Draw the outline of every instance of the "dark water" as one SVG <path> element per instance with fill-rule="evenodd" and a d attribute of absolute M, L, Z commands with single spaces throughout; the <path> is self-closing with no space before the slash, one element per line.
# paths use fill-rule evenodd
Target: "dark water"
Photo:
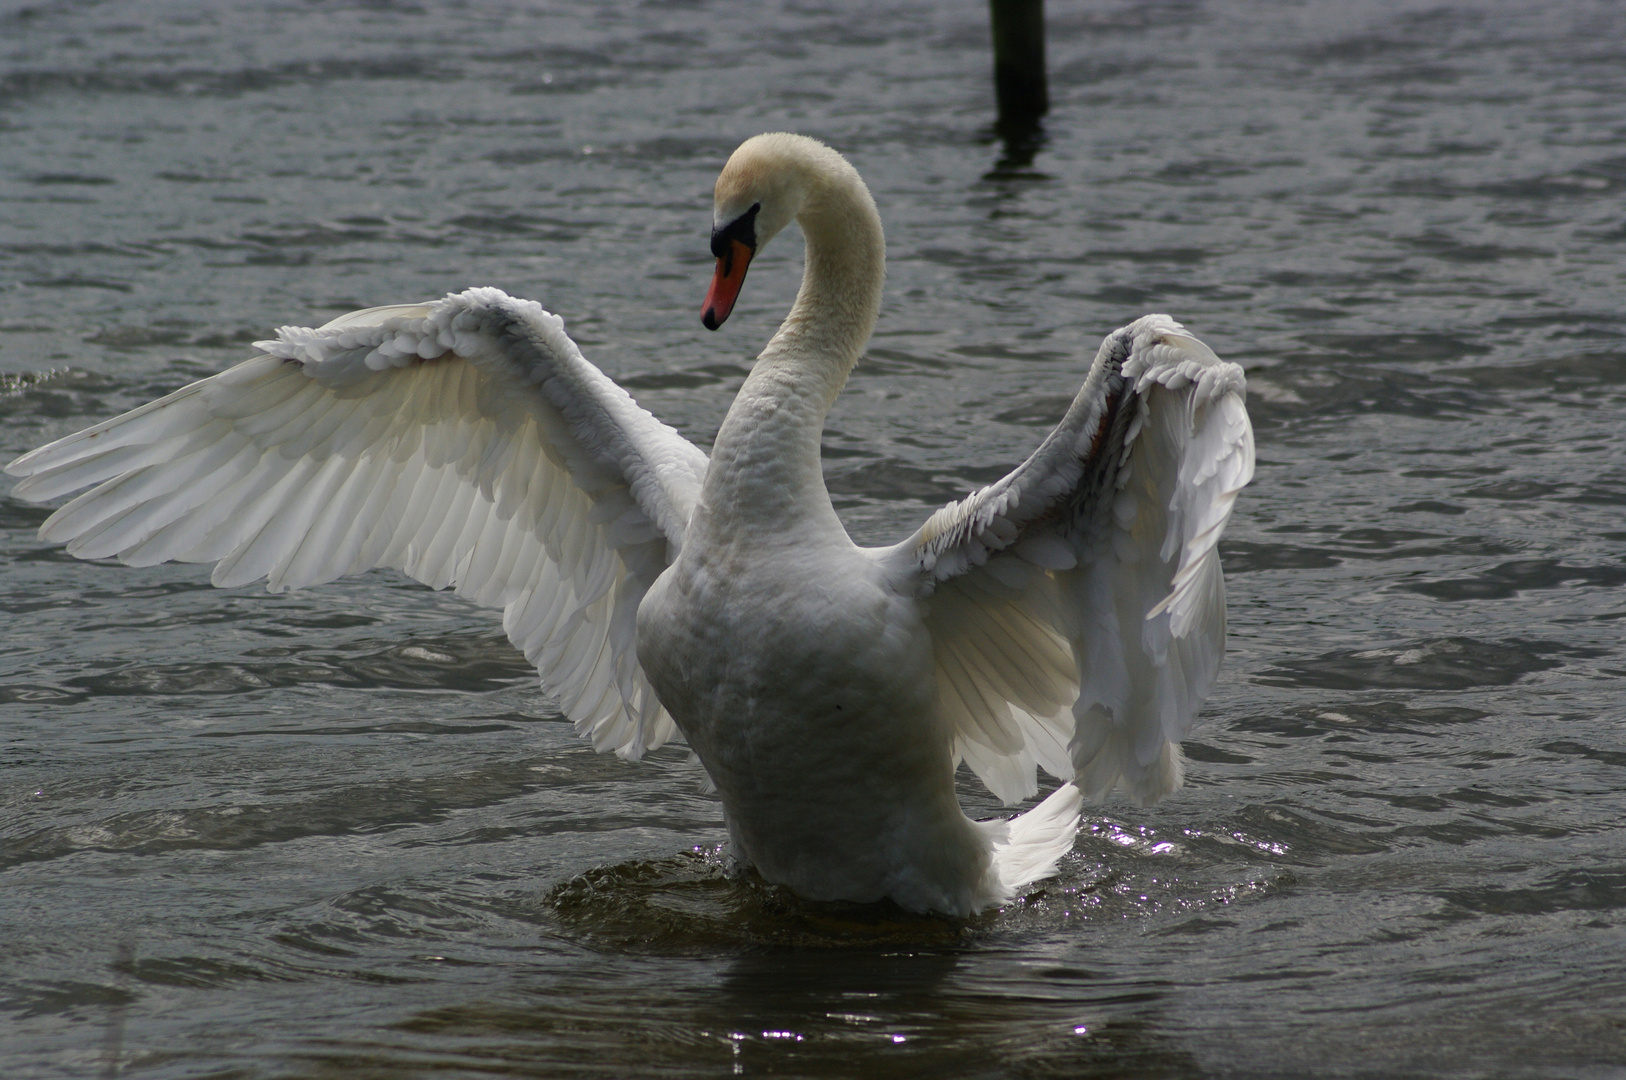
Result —
<path fill-rule="evenodd" d="M 1006 470 L 1059 416 L 1101 334 L 1148 310 L 1169 311 L 1248 372 L 1261 460 L 1224 545 L 1232 599 L 1232 653 L 1194 742 L 1188 788 L 1156 809 L 1098 807 L 1060 877 L 1026 901 L 968 924 L 810 905 L 721 873 L 719 813 L 674 748 L 637 767 L 597 756 L 570 735 L 490 616 L 386 574 L 286 596 L 209 589 L 203 568 L 80 564 L 33 540 L 45 509 L 0 502 L 0 1071 L 9 1077 L 810 1076 L 845 1077 L 1626 1076 L 1626 257 L 1626 14 L 1616 2 L 1051 3 L 1052 113 L 1030 160 L 995 141 L 981 3 L 402 4 L 132 0 L 4 6 L 0 29 L 0 449 L 5 458 L 236 361 L 273 326 L 490 283 L 559 311 L 588 355 L 703 445 L 795 288 L 796 243 L 770 250 L 723 333 L 701 330 L 712 176 L 740 138 L 790 128 L 831 140 L 871 181 L 893 257 L 881 325 L 825 439 L 830 485 L 856 536 L 896 539 L 935 505 Z"/>

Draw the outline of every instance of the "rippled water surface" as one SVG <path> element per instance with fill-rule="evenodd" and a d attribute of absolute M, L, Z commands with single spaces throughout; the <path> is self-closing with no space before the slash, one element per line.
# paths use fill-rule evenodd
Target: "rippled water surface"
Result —
<path fill-rule="evenodd" d="M 933 506 L 1007 470 L 1060 415 L 1099 336 L 1147 310 L 1168 311 L 1248 371 L 1260 466 L 1224 544 L 1233 613 L 1229 662 L 1192 742 L 1189 786 L 1157 808 L 1096 807 L 1061 876 L 1013 907 L 966 923 L 806 904 L 722 868 L 720 815 L 675 747 L 633 767 L 578 743 L 488 614 L 383 573 L 293 595 L 209 588 L 205 569 L 79 563 L 33 539 L 48 509 L 0 501 L 0 1071 L 9 1077 L 576 1076 L 1620 1077 L 1626 1074 L 1626 649 L 1626 15 L 1615 2 L 1051 2 L 1052 113 L 1037 146 L 1005 147 L 992 134 L 985 8 L 979 3 L 465 4 L 47 0 L 0 13 L 0 457 L 18 453 L 239 360 L 272 327 L 489 283 L 557 310 L 589 356 L 702 445 L 795 290 L 798 244 L 775 245 L 722 333 L 701 329 L 712 177 L 736 142 L 763 129 L 800 129 L 839 146 L 869 179 L 886 221 L 892 263 L 880 328 L 825 437 L 828 480 L 852 532 L 869 543 L 899 538 Z M 967 805 L 998 809 L 968 778 Z"/>

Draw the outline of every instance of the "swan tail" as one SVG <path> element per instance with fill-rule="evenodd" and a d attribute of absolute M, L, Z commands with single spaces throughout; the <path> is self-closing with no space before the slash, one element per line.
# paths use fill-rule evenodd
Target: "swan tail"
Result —
<path fill-rule="evenodd" d="M 1007 821 L 981 823 L 992 831 L 992 875 L 996 877 L 1003 902 L 1012 898 L 1023 888 L 1054 873 L 1058 862 L 1072 847 L 1080 825 L 1082 794 L 1073 783 L 1065 783 L 1031 810 Z"/>

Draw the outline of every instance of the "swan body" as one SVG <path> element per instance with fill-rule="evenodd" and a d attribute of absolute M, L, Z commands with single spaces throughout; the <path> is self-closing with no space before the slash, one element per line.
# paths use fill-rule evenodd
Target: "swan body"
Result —
<path fill-rule="evenodd" d="M 939 511 L 900 545 L 861 549 L 846 535 L 824 487 L 819 451 L 824 420 L 876 324 L 884 273 L 884 240 L 877 208 L 855 170 L 835 151 L 801 135 L 769 134 L 746 141 L 717 180 L 712 248 L 719 261 L 702 319 L 713 330 L 727 318 L 753 255 L 794 220 L 808 245 L 802 289 L 727 413 L 709 457 L 649 414 L 580 355 L 555 315 L 491 289 L 472 289 L 434 303 L 367 309 L 313 330 L 285 326 L 257 358 L 11 462 L 18 497 L 42 501 L 96 484 L 52 515 L 40 533 L 80 557 L 215 562 L 214 583 L 294 588 L 385 565 L 503 611 L 505 629 L 594 747 L 634 759 L 681 733 L 719 793 L 735 857 L 810 900 L 891 901 L 912 910 L 965 915 L 1002 902 L 1053 871 L 1077 832 L 1081 801 L 1118 788 L 1147 803 L 1180 786 L 1179 740 L 1190 728 L 1224 651 L 1224 588 L 1214 544 L 1254 464 L 1242 375 L 1165 316 L 1146 316 L 1105 339 L 1067 416 L 1010 476 Z M 958 807 L 953 774 L 963 760 L 1008 804 L 1035 794 L 1039 767 L 1065 782 L 1035 808 L 1009 821 L 972 821 Z"/>

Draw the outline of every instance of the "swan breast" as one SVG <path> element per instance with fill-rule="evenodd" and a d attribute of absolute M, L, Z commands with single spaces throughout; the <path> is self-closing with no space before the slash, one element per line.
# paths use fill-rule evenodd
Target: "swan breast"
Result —
<path fill-rule="evenodd" d="M 931 646 L 918 601 L 892 590 L 858 549 L 786 558 L 773 552 L 748 554 L 739 545 L 708 553 L 694 545 L 686 550 L 648 592 L 637 614 L 640 664 L 720 791 L 737 851 L 774 877 L 779 858 L 812 858 L 828 869 L 832 845 L 872 848 L 876 837 L 907 830 L 909 816 L 953 793 L 950 736 L 939 715 Z M 963 817 L 949 798 L 944 811 Z"/>

